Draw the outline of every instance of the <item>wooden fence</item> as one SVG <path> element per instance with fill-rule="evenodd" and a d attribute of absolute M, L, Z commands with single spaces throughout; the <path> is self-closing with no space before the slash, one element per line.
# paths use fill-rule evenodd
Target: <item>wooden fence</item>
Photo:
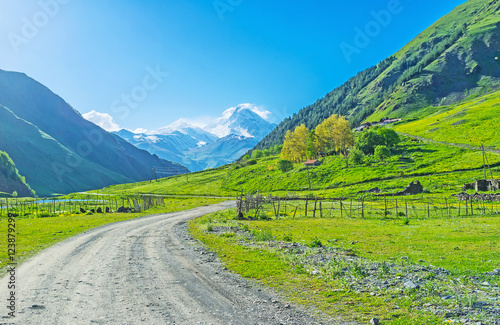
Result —
<path fill-rule="evenodd" d="M 6 217 L 10 212 L 21 216 L 28 215 L 48 216 L 69 213 L 86 213 L 90 212 L 95 213 L 126 212 L 139 212 L 147 210 L 156 205 L 164 205 L 164 198 L 160 196 L 142 195 L 119 196 L 103 195 L 81 195 L 73 199 L 51 198 L 0 198 L 0 217 Z"/>
<path fill-rule="evenodd" d="M 306 217 L 319 218 L 329 217 L 370 218 L 432 218 L 455 217 L 485 215 L 500 214 L 500 201 L 492 201 L 475 199 L 471 196 L 466 199 L 457 197 L 435 198 L 374 197 L 366 198 L 305 198 L 250 196 L 239 196 L 237 202 L 237 212 L 240 217 L 249 217 L 255 219 L 268 216 Z"/>

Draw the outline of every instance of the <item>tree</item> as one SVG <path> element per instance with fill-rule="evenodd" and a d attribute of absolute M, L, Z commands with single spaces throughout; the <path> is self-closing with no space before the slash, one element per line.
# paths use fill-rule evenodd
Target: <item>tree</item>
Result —
<path fill-rule="evenodd" d="M 317 142 L 317 138 L 315 134 L 315 130 L 311 130 L 309 134 L 309 137 L 307 143 L 307 158 L 310 159 L 315 158 L 317 155 L 317 149 L 315 143 Z"/>
<path fill-rule="evenodd" d="M 389 158 L 391 154 L 390 149 L 385 146 L 382 146 L 380 145 L 375 148 L 375 156 L 379 161 L 383 162 L 388 158 Z"/>
<path fill-rule="evenodd" d="M 271 153 L 269 149 L 266 149 L 262 150 L 262 153 L 264 157 L 268 157 L 272 154 Z"/>
<path fill-rule="evenodd" d="M 284 159 L 279 159 L 277 162 L 277 168 L 282 171 L 285 172 L 289 171 L 293 169 L 293 164 L 291 161 Z"/>
<path fill-rule="evenodd" d="M 309 136 L 309 131 L 305 125 L 301 124 L 302 125 L 297 126 L 293 132 L 288 130 L 285 136 L 285 140 L 281 154 L 282 159 L 286 159 L 295 162 L 300 162 L 305 160 L 307 156 L 307 143 Z"/>
<path fill-rule="evenodd" d="M 350 164 L 355 165 L 359 165 L 363 163 L 363 161 L 364 155 L 362 151 L 358 149 L 352 149 L 351 151 L 350 149 L 349 162 Z"/>
<path fill-rule="evenodd" d="M 376 146 L 383 145 L 384 143 L 384 139 L 381 135 L 374 131 L 370 129 L 369 130 L 365 130 L 361 132 L 357 141 L 357 148 L 367 155 L 369 154 L 373 154 Z"/>
<path fill-rule="evenodd" d="M 263 152 L 260 150 L 254 150 L 252 153 L 252 158 L 261 158 L 263 156 Z"/>
<path fill-rule="evenodd" d="M 379 128 L 377 131 L 378 134 L 383 137 L 383 144 L 389 148 L 394 148 L 401 141 L 399 136 L 397 132 L 392 129 L 383 128 Z"/>
<path fill-rule="evenodd" d="M 243 159 L 244 160 L 249 160 L 250 158 L 250 154 L 249 156 L 248 154 L 244 156 Z"/>
<path fill-rule="evenodd" d="M 342 116 L 335 114 L 333 114 L 316 127 L 316 140 L 315 142 L 316 150 L 320 152 L 328 152 L 339 151 L 346 154 L 348 148 L 354 146 L 354 137 L 348 121 Z"/>
<path fill-rule="evenodd" d="M 274 148 L 274 154 L 278 155 L 281 154 L 282 148 L 283 150 L 283 145 L 275 145 Z"/>

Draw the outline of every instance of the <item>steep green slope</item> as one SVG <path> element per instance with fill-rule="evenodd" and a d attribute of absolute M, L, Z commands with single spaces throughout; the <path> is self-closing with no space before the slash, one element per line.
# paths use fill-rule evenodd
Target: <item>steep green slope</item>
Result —
<path fill-rule="evenodd" d="M 7 108 L 0 106 L 0 120 L 3 124 L 0 128 L 0 148 L 8 153 L 15 162 L 19 170 L 23 172 L 27 181 L 36 191 L 41 196 L 67 192 L 71 190 L 86 190 L 96 188 L 96 185 L 102 187 L 114 183 L 121 183 L 134 181 L 134 179 L 125 177 L 102 167 L 73 152 L 34 125 L 18 117 Z M 68 158 L 72 161 L 68 164 Z"/>
<path fill-rule="evenodd" d="M 301 196 L 314 195 L 329 197 L 349 196 L 356 195 L 359 191 L 368 190 L 378 186 L 384 193 L 394 193 L 400 191 L 412 181 L 419 180 L 429 194 L 449 195 L 460 192 L 464 183 L 472 182 L 483 175 L 482 152 L 443 145 L 413 142 L 407 139 L 394 152 L 391 158 L 382 163 L 378 161 L 372 156 L 367 156 L 362 164 L 346 166 L 346 161 L 340 156 L 322 158 L 323 165 L 309 170 L 298 162 L 290 172 L 283 172 L 277 169 L 277 157 L 269 157 L 258 159 L 256 164 L 236 163 L 211 170 L 190 174 L 189 177 L 179 176 L 163 179 L 158 182 L 146 182 L 117 185 L 106 188 L 100 192 L 116 194 L 172 194 L 234 196 L 240 193 L 254 193 L 258 191 L 266 195 L 270 194 L 279 196 L 292 194 Z M 495 175 L 499 172 L 500 162 L 500 154 L 488 153 L 488 159 Z M 310 178 L 312 190 L 308 191 Z"/>
<path fill-rule="evenodd" d="M 153 167 L 163 167 L 167 169 L 173 167 L 177 170 L 188 171 L 185 167 L 159 158 L 125 143 L 120 143 L 115 137 L 96 125 L 86 120 L 66 102 L 46 87 L 25 74 L 0 70 L 0 143 L 0 150 L 6 151 L 14 160 L 22 175 L 26 176 L 28 182 L 39 195 L 49 195 L 59 193 L 67 193 L 97 188 L 112 184 L 151 179 Z"/>
<path fill-rule="evenodd" d="M 282 142 L 287 131 L 304 122 L 308 128 L 313 128 L 330 115 L 335 113 L 347 116 L 354 126 L 364 120 L 378 120 L 383 117 L 401 117 L 415 110 L 430 106 L 454 104 L 472 95 L 490 92 L 500 86 L 500 14 L 500 0 L 470 0 L 457 8 L 424 31 L 402 49 L 376 66 L 361 72 L 314 104 L 301 110 L 292 117 L 286 119 L 255 148 L 259 149 L 268 148 Z"/>
<path fill-rule="evenodd" d="M 449 106 L 430 108 L 426 110 L 414 112 L 416 121 L 394 126 L 396 131 L 423 137 L 437 141 L 469 145 L 478 147 L 483 145 L 500 149 L 500 92 L 495 92 L 492 94 L 458 104 Z M 422 115 L 426 117 L 418 118 Z M 411 114 L 408 118 L 412 119 Z"/>
<path fill-rule="evenodd" d="M 7 153 L 0 151 L 0 197 L 6 196 L 7 197 L 12 196 L 16 196 L 29 197 L 34 195 L 34 194 L 30 187 L 26 183 L 25 178 L 20 175 L 14 163 Z"/>

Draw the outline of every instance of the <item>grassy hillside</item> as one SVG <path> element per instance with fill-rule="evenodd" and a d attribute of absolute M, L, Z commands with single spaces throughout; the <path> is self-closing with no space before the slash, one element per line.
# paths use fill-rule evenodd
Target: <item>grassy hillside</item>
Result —
<path fill-rule="evenodd" d="M 161 167 L 168 169 L 175 166 L 177 170 L 187 171 L 187 169 L 134 147 L 128 143 L 120 142 L 112 135 L 84 118 L 60 97 L 38 82 L 24 74 L 0 70 L 0 149 L 8 153 L 16 163 L 19 170 L 38 194 L 42 196 L 86 190 L 111 184 L 145 180 L 151 178 L 153 167 Z"/>
<path fill-rule="evenodd" d="M 26 182 L 24 177 L 21 176 L 14 163 L 7 153 L 0 151 L 0 197 L 5 197 L 18 196 L 29 197 L 34 196 L 34 193 Z"/>
<path fill-rule="evenodd" d="M 282 172 L 276 168 L 278 156 L 257 159 L 255 165 L 250 165 L 246 162 L 232 164 L 215 169 L 183 176 L 174 177 L 163 179 L 158 182 L 146 182 L 113 186 L 103 189 L 105 193 L 137 194 L 141 193 L 207 195 L 233 196 L 240 192 L 249 193 L 260 191 L 265 194 L 282 195 L 292 194 L 303 196 L 309 195 L 338 196 L 356 195 L 358 191 L 379 187 L 384 193 L 396 193 L 414 180 L 420 180 L 428 194 L 450 194 L 459 192 L 464 184 L 482 177 L 482 154 L 478 151 L 441 145 L 410 141 L 406 139 L 393 153 L 392 157 L 386 162 L 377 162 L 373 156 L 366 156 L 363 164 L 347 167 L 344 159 L 339 156 L 322 158 L 323 165 L 309 170 L 302 164 L 295 164 L 294 169 L 288 172 Z M 488 158 L 495 174 L 500 172 L 500 155 L 488 152 Z M 309 177 L 311 181 L 312 191 L 309 191 Z"/>
<path fill-rule="evenodd" d="M 469 0 L 435 23 L 419 35 L 402 49 L 377 65 L 362 72 L 312 105 L 302 109 L 292 117 L 286 119 L 255 148 L 260 149 L 268 148 L 282 142 L 286 131 L 292 129 L 304 122 L 310 130 L 334 113 L 347 116 L 354 126 L 364 120 L 379 120 L 383 117 L 400 117 L 429 106 L 446 105 L 458 102 L 472 95 L 489 93 L 500 86 L 500 17 L 498 13 L 500 6 L 499 0 Z"/>
<path fill-rule="evenodd" d="M 424 137 L 437 141 L 478 146 L 483 145 L 497 149 L 500 149 L 500 103 L 500 92 L 495 92 L 492 94 L 484 96 L 455 105 L 447 106 L 433 107 L 420 111 L 408 116 L 409 119 L 414 121 L 395 126 L 396 131 Z"/>

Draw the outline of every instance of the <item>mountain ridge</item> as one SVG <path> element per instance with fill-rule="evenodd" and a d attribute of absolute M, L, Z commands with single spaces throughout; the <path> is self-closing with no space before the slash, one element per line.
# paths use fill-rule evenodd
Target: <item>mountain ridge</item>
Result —
<path fill-rule="evenodd" d="M 224 111 L 218 119 L 203 127 L 197 126 L 183 119 L 178 120 L 169 125 L 150 132 L 137 134 L 123 129 L 113 133 L 134 145 L 157 155 L 162 158 L 168 159 L 186 165 L 190 170 L 197 171 L 205 169 L 218 167 L 224 164 L 231 163 L 238 159 L 254 146 L 276 126 L 268 122 L 260 115 L 254 111 L 255 107 L 249 104 L 241 104 Z"/>
<path fill-rule="evenodd" d="M 303 108 L 297 113 L 282 122 L 254 148 L 263 149 L 282 143 L 286 132 L 303 123 L 311 130 L 332 114 L 346 115 L 354 127 L 363 121 L 377 121 L 384 117 L 403 117 L 413 110 L 435 105 L 447 105 L 459 102 L 472 95 L 484 94 L 500 87 L 500 19 L 498 13 L 500 9 L 500 0 L 470 0 L 456 8 L 433 24 L 401 49 L 378 64 L 359 73 L 311 105 Z"/>
<path fill-rule="evenodd" d="M 0 150 L 7 152 L 15 163 L 21 174 L 25 176 L 27 183 L 40 195 L 52 195 L 100 188 L 108 185 L 150 179 L 152 170 L 155 165 L 173 165 L 171 163 L 129 147 L 124 148 L 115 137 L 96 125 L 84 119 L 81 114 L 48 88 L 25 74 L 0 70 L 0 142 Z"/>

